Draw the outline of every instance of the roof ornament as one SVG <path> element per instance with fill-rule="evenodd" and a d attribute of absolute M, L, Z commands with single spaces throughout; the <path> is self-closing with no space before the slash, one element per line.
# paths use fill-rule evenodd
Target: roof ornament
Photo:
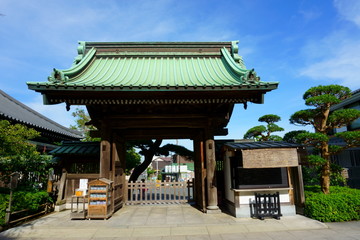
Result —
<path fill-rule="evenodd" d="M 247 102 L 246 100 L 243 104 L 245 110 L 246 110 L 248 105 L 247 106 Z"/>
<path fill-rule="evenodd" d="M 231 54 L 235 62 L 241 66 L 241 67 L 245 69 L 246 68 L 244 62 L 242 58 L 242 56 L 238 55 L 238 51 L 239 49 L 238 45 L 239 41 L 232 41 L 231 44 Z"/>
<path fill-rule="evenodd" d="M 58 70 L 55 68 L 53 68 L 53 73 L 52 71 L 51 76 L 48 77 L 48 81 L 56 83 L 61 83 L 65 82 L 68 77 L 64 75 L 64 73 L 63 72 Z"/>
<path fill-rule="evenodd" d="M 250 83 L 256 83 L 260 81 L 260 78 L 261 77 L 257 76 L 257 74 L 254 69 L 252 69 L 248 71 L 245 75 L 244 77 L 243 75 L 243 80 L 244 80 Z"/>
<path fill-rule="evenodd" d="M 70 106 L 71 106 L 68 102 L 64 102 L 66 103 L 66 110 L 69 111 L 70 110 Z"/>
<path fill-rule="evenodd" d="M 77 48 L 78 56 L 76 56 L 73 62 L 73 66 L 76 65 L 83 59 L 85 51 L 86 43 L 85 41 L 80 41 L 78 42 L 79 46 Z"/>

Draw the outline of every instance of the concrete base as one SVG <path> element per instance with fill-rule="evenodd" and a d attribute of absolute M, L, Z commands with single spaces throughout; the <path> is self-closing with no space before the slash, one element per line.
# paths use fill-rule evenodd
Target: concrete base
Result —
<path fill-rule="evenodd" d="M 54 210 L 55 212 L 59 212 L 67 209 L 66 204 L 63 204 L 59 205 L 55 205 L 55 209 Z"/>
<path fill-rule="evenodd" d="M 249 218 L 251 217 L 249 205 L 240 205 L 240 208 L 236 208 L 235 211 L 235 217 L 240 218 Z M 280 208 L 282 216 L 295 216 L 296 214 L 296 210 L 295 205 L 285 205 L 281 204 Z"/>
<path fill-rule="evenodd" d="M 219 209 L 206 209 L 206 213 L 209 214 L 218 214 L 223 212 Z"/>

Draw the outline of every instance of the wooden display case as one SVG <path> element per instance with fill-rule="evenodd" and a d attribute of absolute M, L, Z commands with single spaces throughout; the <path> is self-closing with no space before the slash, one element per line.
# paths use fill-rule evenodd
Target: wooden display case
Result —
<path fill-rule="evenodd" d="M 110 217 L 113 213 L 113 204 L 112 197 L 113 181 L 103 178 L 95 180 L 88 183 L 88 213 L 87 218 L 92 219 L 97 219 L 101 218 L 106 219 Z"/>

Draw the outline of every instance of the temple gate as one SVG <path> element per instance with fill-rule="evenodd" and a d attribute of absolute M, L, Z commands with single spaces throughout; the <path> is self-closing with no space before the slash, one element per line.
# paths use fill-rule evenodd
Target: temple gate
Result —
<path fill-rule="evenodd" d="M 131 140 L 160 139 L 193 139 L 195 158 L 195 199 L 198 206 L 205 212 L 218 211 L 217 188 L 215 178 L 215 150 L 214 137 L 227 135 L 226 127 L 232 114 L 234 104 L 241 103 L 246 107 L 248 102 L 262 104 L 266 93 L 277 88 L 278 82 L 262 82 L 254 70 L 247 70 L 242 59 L 238 54 L 237 42 L 89 42 L 79 42 L 78 53 L 71 68 L 64 70 L 54 69 L 47 82 L 27 82 L 29 89 L 39 92 L 43 95 L 44 104 L 66 103 L 67 109 L 72 105 L 85 105 L 91 118 L 91 123 L 99 129 L 95 134 L 101 137 L 100 154 L 100 176 L 115 181 L 114 198 L 113 204 L 117 205 L 123 202 L 125 178 L 124 172 L 125 164 L 126 141 Z"/>

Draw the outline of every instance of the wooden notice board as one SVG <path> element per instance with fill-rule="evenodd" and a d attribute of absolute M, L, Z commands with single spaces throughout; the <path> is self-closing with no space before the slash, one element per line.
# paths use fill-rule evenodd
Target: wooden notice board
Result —
<path fill-rule="evenodd" d="M 274 148 L 270 149 L 268 148 L 266 149 L 260 149 L 242 150 L 243 164 L 243 168 L 264 168 L 285 167 L 291 167 L 298 166 L 298 154 L 296 148 Z"/>

